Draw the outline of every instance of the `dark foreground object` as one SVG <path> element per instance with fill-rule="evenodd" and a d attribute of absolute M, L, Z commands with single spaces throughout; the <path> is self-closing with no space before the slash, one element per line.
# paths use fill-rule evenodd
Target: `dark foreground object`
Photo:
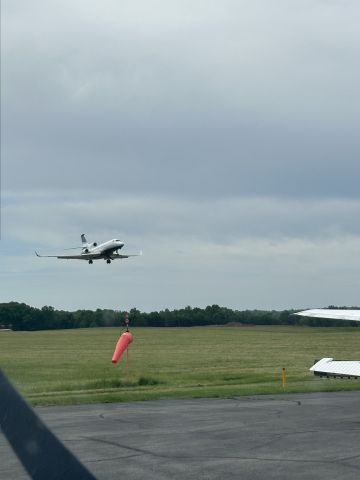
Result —
<path fill-rule="evenodd" d="M 35 480 L 64 479 L 95 480 L 94 476 L 74 457 L 43 423 L 15 389 L 0 369 L 0 428 L 31 478 Z M 0 478 L 18 478 L 15 473 L 5 475 L 0 474 Z M 1 455 L 1 463 L 6 463 L 6 456 Z"/>
<path fill-rule="evenodd" d="M 264 479 L 359 480 L 360 473 L 360 392 L 329 393 L 246 397 L 223 399 L 173 400 L 63 407 L 38 408 L 37 412 L 60 438 L 99 479 L 106 480 L 174 480 L 225 480 L 236 479 L 249 480 Z M 0 478 L 21 480 L 28 478 L 2 435 L 0 435 Z"/>

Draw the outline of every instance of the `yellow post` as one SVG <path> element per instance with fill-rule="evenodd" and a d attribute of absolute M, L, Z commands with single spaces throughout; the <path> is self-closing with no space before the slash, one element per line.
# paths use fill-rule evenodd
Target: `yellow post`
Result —
<path fill-rule="evenodd" d="M 282 371 L 282 387 L 285 388 L 286 386 L 286 370 L 283 366 Z"/>

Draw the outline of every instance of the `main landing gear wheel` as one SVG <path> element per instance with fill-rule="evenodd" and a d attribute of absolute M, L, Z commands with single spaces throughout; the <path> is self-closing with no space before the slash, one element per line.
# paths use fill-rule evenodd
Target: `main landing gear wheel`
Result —
<path fill-rule="evenodd" d="M 109 264 L 111 263 L 111 259 L 107 259 L 106 261 L 108 265 Z"/>
<path fill-rule="evenodd" d="M 89 264 L 93 264 L 93 260 L 91 258 L 88 262 Z"/>

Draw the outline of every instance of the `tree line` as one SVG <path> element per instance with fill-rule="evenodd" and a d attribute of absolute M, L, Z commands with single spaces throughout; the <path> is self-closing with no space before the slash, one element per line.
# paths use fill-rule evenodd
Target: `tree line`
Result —
<path fill-rule="evenodd" d="M 181 309 L 156 311 L 148 313 L 142 312 L 135 308 L 131 309 L 129 315 L 130 325 L 134 327 L 138 326 L 145 327 L 184 327 L 214 325 L 293 325 L 316 326 L 360 326 L 355 322 L 302 317 L 293 315 L 296 310 L 271 311 L 263 310 L 245 310 L 241 311 L 215 305 L 204 308 L 192 307 L 188 306 Z M 23 330 L 27 331 L 98 327 L 122 327 L 126 312 L 108 309 L 86 310 L 79 310 L 72 312 L 54 309 L 51 305 L 40 308 L 36 308 L 23 303 L 11 302 L 0 304 L 0 328 L 10 328 L 14 330 Z"/>

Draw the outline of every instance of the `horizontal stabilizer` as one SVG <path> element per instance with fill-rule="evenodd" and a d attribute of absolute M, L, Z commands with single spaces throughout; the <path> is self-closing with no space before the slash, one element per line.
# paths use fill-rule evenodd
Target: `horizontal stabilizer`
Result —
<path fill-rule="evenodd" d="M 332 358 L 323 358 L 315 363 L 310 369 L 310 371 L 313 371 L 315 375 L 323 376 L 346 377 L 360 377 L 360 361 L 348 360 L 335 360 Z"/>

